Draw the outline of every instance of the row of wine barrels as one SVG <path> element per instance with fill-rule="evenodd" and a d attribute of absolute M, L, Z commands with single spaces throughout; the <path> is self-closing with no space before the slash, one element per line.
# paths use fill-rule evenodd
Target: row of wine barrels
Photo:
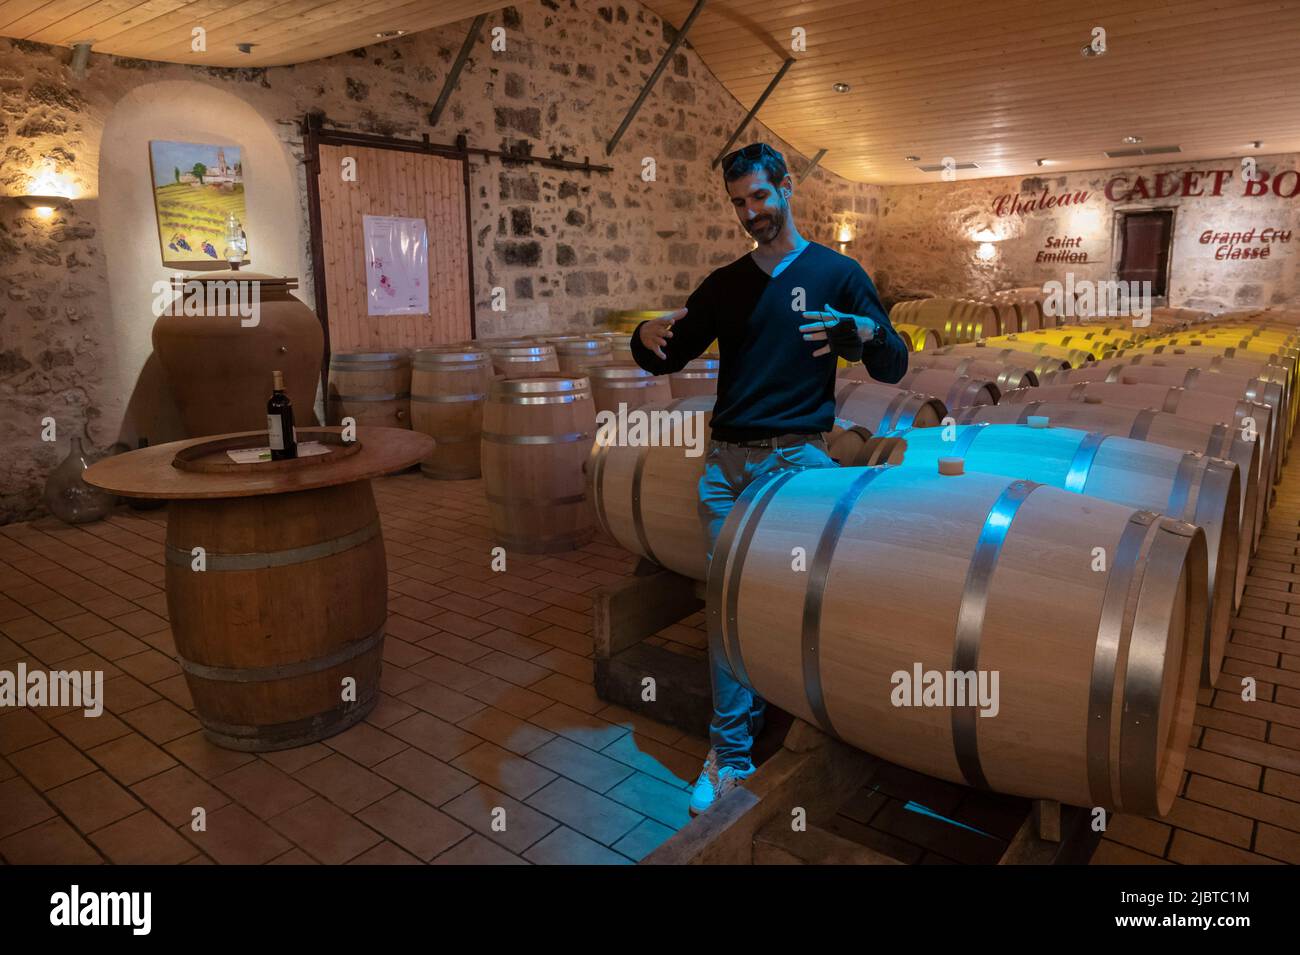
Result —
<path fill-rule="evenodd" d="M 1001 392 L 1016 388 L 1036 386 L 1039 382 L 1038 376 L 1032 369 L 1021 366 L 1006 365 L 999 362 L 955 355 L 935 355 L 931 356 L 918 356 L 909 360 L 909 370 L 945 369 L 960 377 L 965 377 L 992 382 Z"/>
<path fill-rule="evenodd" d="M 330 356 L 326 400 L 328 425 L 339 425 L 345 417 L 353 418 L 358 425 L 410 428 L 411 355 L 407 350 L 376 351 L 335 352 Z"/>
<path fill-rule="evenodd" d="M 1084 381 L 1073 384 L 1060 384 L 1021 389 L 1003 394 L 1003 401 L 1012 404 L 1040 400 L 1096 401 L 1136 408 L 1153 408 L 1208 423 L 1224 422 L 1245 439 L 1257 441 L 1260 446 L 1260 480 L 1271 484 L 1275 468 L 1274 456 L 1277 452 L 1272 406 L 1266 404 L 1240 400 L 1227 396 L 1159 384 Z M 1257 527 L 1262 527 L 1267 494 L 1260 494 L 1258 504 Z"/>
<path fill-rule="evenodd" d="M 1058 335 L 1049 331 L 1049 335 L 1023 336 L 1012 334 L 986 338 L 983 343 L 987 347 L 1003 347 L 1029 351 L 1033 353 L 1065 358 L 1075 365 L 1113 355 L 1119 349 L 1115 343 L 1102 340 L 1089 339 L 1068 335 Z M 1053 338 L 1068 339 L 1068 341 L 1054 341 Z"/>
<path fill-rule="evenodd" d="M 588 379 L 554 373 L 522 378 L 493 380 L 484 406 L 481 439 L 481 465 L 494 544 L 526 553 L 544 553 L 581 547 L 594 531 L 594 515 L 582 468 L 596 435 L 596 412 Z"/>
<path fill-rule="evenodd" d="M 1002 390 L 995 382 L 987 379 L 963 375 L 952 369 L 921 367 L 910 367 L 903 377 L 894 385 L 898 388 L 933 395 L 941 400 L 949 410 L 980 405 L 997 404 Z"/>
<path fill-rule="evenodd" d="M 888 437 L 868 437 L 858 445 L 857 455 L 839 460 L 845 466 L 867 466 L 886 462 L 933 472 L 942 457 L 961 457 L 967 470 L 1018 477 L 1125 505 L 1147 509 L 1198 525 L 1206 534 L 1208 561 L 1208 599 L 1204 683 L 1211 686 L 1219 677 L 1233 611 L 1239 606 L 1246 580 L 1248 539 L 1240 534 L 1237 503 L 1240 498 L 1240 471 L 1233 462 L 1104 433 L 1058 427 L 984 423 L 951 427 L 907 430 Z"/>
<path fill-rule="evenodd" d="M 997 358 L 1009 361 L 1019 355 L 1021 362 L 1036 359 L 1057 362 L 1058 366 L 1073 367 L 1093 361 L 1096 357 L 1086 350 L 1064 348 L 1046 343 L 1009 336 L 999 338 L 973 343 L 962 343 L 941 350 L 941 353 L 968 356 L 974 354 L 989 359 Z"/>
<path fill-rule="evenodd" d="M 377 703 L 387 609 L 387 571 L 380 521 L 369 481 L 361 481 L 274 496 L 169 501 L 165 555 L 166 596 L 177 655 L 206 736 L 220 747 L 244 751 L 269 751 L 301 746 L 335 734 L 364 718 Z M 205 573 L 192 572 L 193 548 L 205 550 Z M 343 700 L 339 689 L 347 678 L 355 679 L 355 698 Z M 212 613 L 212 608 L 237 608 L 237 612 Z M 268 520 L 268 503 L 273 503 L 273 520 Z"/>
<path fill-rule="evenodd" d="M 1004 320 L 996 305 L 972 300 L 935 297 L 903 301 L 896 304 L 890 312 L 891 325 L 913 325 L 935 330 L 945 344 L 970 341 L 999 334 L 1004 330 Z"/>
<path fill-rule="evenodd" d="M 1238 507 L 1239 527 L 1251 550 L 1259 543 L 1256 529 L 1260 488 L 1259 444 L 1240 437 L 1227 424 L 1210 424 L 1151 409 L 1082 402 L 1032 402 L 1022 404 L 1006 404 L 965 409 L 954 416 L 959 424 L 983 422 L 1025 424 L 1033 417 L 1046 417 L 1055 425 L 1149 441 L 1182 451 L 1189 450 L 1233 461 L 1240 468 L 1242 493 Z"/>
<path fill-rule="evenodd" d="M 960 369 L 964 373 L 982 374 L 993 377 L 990 373 L 993 369 L 1008 369 L 1032 374 L 1039 381 L 1052 372 L 1071 367 L 1070 362 L 1062 359 L 1003 348 L 992 348 L 978 345 L 947 346 L 924 356 L 924 361 L 935 366 Z"/>
<path fill-rule="evenodd" d="M 1203 658 L 1207 584 L 1206 538 L 1201 528 L 1172 518 L 1025 480 L 974 472 L 951 475 L 890 466 L 866 468 L 789 469 L 751 483 L 727 517 L 710 565 L 707 585 L 711 642 L 740 680 L 764 699 L 861 749 L 924 774 L 998 792 L 1139 813 L 1165 813 L 1171 808 L 1182 778 Z M 807 572 L 791 571 L 795 547 L 810 555 Z M 1104 571 L 1095 570 L 1094 546 L 1113 556 Z M 922 697 L 922 687 L 948 687 L 949 693 Z"/>
<path fill-rule="evenodd" d="M 903 339 L 909 351 L 914 353 L 943 346 L 943 340 L 939 330 L 909 323 L 902 322 L 893 326 L 895 330 Z"/>

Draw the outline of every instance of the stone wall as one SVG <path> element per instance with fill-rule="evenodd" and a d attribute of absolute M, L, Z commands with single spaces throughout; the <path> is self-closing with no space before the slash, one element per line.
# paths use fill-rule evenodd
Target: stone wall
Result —
<path fill-rule="evenodd" d="M 46 165 L 73 189 L 73 206 L 44 221 L 13 202 L 0 203 L 0 500 L 0 523 L 38 514 L 44 478 L 66 452 L 68 434 L 83 434 L 95 450 L 177 437 L 175 412 L 150 358 L 146 260 L 154 278 L 166 277 L 152 232 L 125 253 L 113 208 L 122 176 L 149 177 L 146 142 L 138 143 L 138 170 L 100 161 L 104 130 L 145 128 L 121 120 L 168 83 L 200 84 L 238 99 L 271 129 L 297 176 L 297 214 L 279 219 L 274 243 L 250 229 L 251 268 L 300 275 L 303 299 L 313 301 L 299 120 L 309 111 L 322 111 L 333 127 L 449 143 L 463 133 L 471 146 L 512 151 L 526 144 L 534 154 L 612 165 L 611 174 L 589 174 L 471 159 L 471 192 L 477 328 L 482 336 L 591 327 L 611 309 L 678 306 L 710 270 L 744 253 L 751 246 L 738 226 L 710 161 L 746 113 L 686 45 L 677 55 L 611 158 L 603 149 L 672 36 L 672 27 L 634 2 L 592 8 L 572 0 L 539 0 L 493 13 L 437 128 L 426 119 L 468 27 L 466 21 L 300 66 L 250 70 L 196 68 L 93 55 L 84 80 L 70 77 L 67 50 L 0 38 L 0 193 L 27 194 Z M 880 187 L 854 184 L 818 168 L 796 191 L 795 213 L 805 235 L 832 244 L 842 224 L 851 226 L 855 240 L 844 249 L 871 269 Z M 806 159 L 758 123 L 744 137 L 776 144 L 797 172 Z M 50 415 L 59 423 L 58 443 L 40 441 L 40 420 Z M 493 26 L 505 27 L 508 49 L 494 53 L 486 40 Z M 506 289 L 507 311 L 491 310 L 493 287 Z M 250 202 L 261 156 L 248 156 Z M 221 122 L 221 115 L 188 118 L 184 128 Z M 657 161 L 655 181 L 642 180 L 644 157 Z"/>
<path fill-rule="evenodd" d="M 1156 208 L 1174 208 L 1168 303 L 1211 310 L 1280 303 L 1300 298 L 1300 196 L 1291 193 L 1300 188 L 1299 155 L 1257 156 L 1257 184 L 1246 184 L 1240 159 L 1174 163 L 1139 167 L 889 187 L 880 206 L 875 275 L 887 299 L 929 295 L 979 295 L 1000 288 L 1038 285 L 1073 273 L 1074 279 L 1102 280 L 1115 276 L 1119 212 Z M 975 237 L 987 229 L 994 235 L 991 258 L 981 258 Z M 1087 261 L 1040 261 L 1040 255 L 1084 253 Z M 1251 249 L 1252 258 L 1215 258 L 1218 249 Z M 1214 233 L 1251 233 L 1234 242 L 1217 242 Z M 1276 231 L 1291 234 L 1289 240 L 1277 240 Z"/>

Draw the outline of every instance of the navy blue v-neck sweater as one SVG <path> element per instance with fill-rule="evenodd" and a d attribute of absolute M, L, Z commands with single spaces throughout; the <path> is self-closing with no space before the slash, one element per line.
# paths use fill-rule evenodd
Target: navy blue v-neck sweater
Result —
<path fill-rule="evenodd" d="M 739 442 L 789 433 L 812 434 L 830 431 L 834 418 L 834 385 L 837 360 L 833 352 L 814 358 L 811 353 L 826 343 L 804 341 L 798 327 L 806 322 L 801 312 L 821 311 L 828 305 L 846 313 L 873 318 L 879 329 L 864 346 L 863 363 L 873 378 L 890 384 L 901 380 L 908 366 L 907 346 L 892 326 L 871 279 L 857 261 L 811 241 L 792 263 L 776 277 L 768 276 L 749 254 L 711 273 L 687 299 L 687 315 L 675 323 L 662 360 L 639 341 L 640 325 L 632 335 L 631 348 L 636 364 L 657 375 L 675 372 L 700 354 L 716 337 L 720 358 L 718 393 L 711 424 L 714 439 Z"/>

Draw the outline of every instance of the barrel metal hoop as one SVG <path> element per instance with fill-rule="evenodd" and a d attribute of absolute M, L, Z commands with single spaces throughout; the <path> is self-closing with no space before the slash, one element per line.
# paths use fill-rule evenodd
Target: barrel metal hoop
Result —
<path fill-rule="evenodd" d="M 605 467 L 609 446 L 597 440 L 593 442 L 593 446 L 588 459 L 589 484 L 588 489 L 594 503 L 597 520 L 600 527 L 611 538 L 617 539 L 610 526 L 604 503 L 605 490 L 603 486 Z"/>
<path fill-rule="evenodd" d="M 1126 658 L 1119 744 L 1119 805 L 1123 810 L 1145 814 L 1158 812 L 1160 752 L 1162 742 L 1158 737 L 1169 615 L 1184 567 L 1189 575 L 1188 592 L 1205 588 L 1205 577 L 1192 574 L 1192 565 L 1186 561 L 1189 539 L 1195 535 L 1197 528 L 1167 518 L 1157 522 L 1145 553 L 1139 555 L 1142 579 L 1130 634 Z M 1190 639 L 1205 639 L 1205 620 L 1188 627 Z M 1203 658 L 1203 646 L 1195 658 Z"/>
<path fill-rule="evenodd" d="M 1025 424 L 1028 420 L 1043 403 L 1040 401 L 1034 401 L 1024 404 L 1022 412 L 1018 418 L 1016 423 L 1021 424 Z"/>
<path fill-rule="evenodd" d="M 818 651 L 827 580 L 833 555 L 848 517 L 866 487 L 877 477 L 891 469 L 886 465 L 878 465 L 866 469 L 839 495 L 820 534 L 809 571 L 802 618 L 801 660 L 805 695 L 810 709 L 820 727 L 830 734 L 838 736 L 827 710 Z"/>
<path fill-rule="evenodd" d="M 246 752 L 261 752 L 299 747 L 319 740 L 325 735 L 334 735 L 360 722 L 373 710 L 380 696 L 378 689 L 374 689 L 354 703 L 344 703 L 327 711 L 290 722 L 266 725 L 231 724 L 200 715 L 199 719 L 208 738 L 224 748 Z"/>
<path fill-rule="evenodd" d="M 1199 377 L 1201 370 L 1199 367 L 1193 367 L 1188 370 L 1183 380 L 1182 387 L 1187 388 L 1191 387 Z"/>
<path fill-rule="evenodd" d="M 634 468 L 631 486 L 631 511 L 635 536 L 646 558 L 656 563 L 661 563 L 649 542 L 646 528 L 641 511 L 641 499 L 644 470 L 650 449 L 648 444 L 639 450 Z"/>
<path fill-rule="evenodd" d="M 1159 412 L 1153 408 L 1145 408 L 1140 410 L 1135 417 L 1128 438 L 1135 440 L 1145 440 L 1155 417 Z"/>
<path fill-rule="evenodd" d="M 1178 406 L 1184 393 L 1184 389 L 1178 386 L 1171 386 L 1166 393 L 1161 410 L 1168 413 L 1175 413 Z"/>
<path fill-rule="evenodd" d="M 538 405 L 566 404 L 584 400 L 591 400 L 591 393 L 586 390 L 572 394 L 545 396 L 525 396 L 521 397 L 500 393 L 493 395 L 490 401 L 495 404 Z"/>
<path fill-rule="evenodd" d="M 587 500 L 585 490 L 582 494 L 553 497 L 529 497 L 506 495 L 486 494 L 486 499 L 491 503 L 507 506 L 515 505 L 538 506 L 546 506 L 581 503 Z"/>
<path fill-rule="evenodd" d="M 1229 431 L 1229 426 L 1222 422 L 1214 423 L 1211 434 L 1204 453 L 1211 456 L 1218 457 L 1226 457 L 1230 452 L 1230 448 L 1223 453 L 1219 453 L 1218 449 L 1222 448 Z"/>
<path fill-rule="evenodd" d="M 743 659 L 736 617 L 741 575 L 751 541 L 763 512 L 778 490 L 801 470 L 795 468 L 769 472 L 752 482 L 738 498 L 719 535 L 708 569 L 706 606 L 708 611 L 710 648 L 715 660 L 726 660 L 737 680 L 751 687 Z"/>
<path fill-rule="evenodd" d="M 1179 463 L 1165 510 L 1166 514 L 1182 520 L 1190 499 L 1192 480 L 1199 467 L 1199 463 L 1203 456 L 1197 452 L 1189 450 L 1185 452 Z"/>
<path fill-rule="evenodd" d="M 593 434 L 589 432 L 576 432 L 547 435 L 510 435 L 483 431 L 482 440 L 493 443 L 511 445 L 538 445 L 571 443 L 593 438 Z"/>
<path fill-rule="evenodd" d="M 1081 401 L 1086 393 L 1089 382 L 1081 381 L 1073 386 L 1068 396 L 1068 400 Z"/>
<path fill-rule="evenodd" d="M 407 393 L 371 394 L 367 395 L 351 395 L 334 393 L 329 396 L 331 400 L 351 402 L 376 402 L 385 401 L 404 400 L 409 397 L 409 392 Z"/>
<path fill-rule="evenodd" d="M 454 403 L 482 400 L 487 397 L 486 393 L 473 393 L 471 394 L 445 395 L 411 395 L 411 400 L 424 403 Z"/>
<path fill-rule="evenodd" d="M 961 359 L 955 369 L 956 376 L 960 377 L 965 376 L 968 368 L 976 359 L 972 356 L 967 358 Z"/>
<path fill-rule="evenodd" d="M 839 392 L 835 396 L 835 415 L 840 415 L 843 407 L 849 397 L 855 392 L 860 389 L 865 382 L 853 380 L 848 387 Z"/>
<path fill-rule="evenodd" d="M 880 419 L 878 433 L 883 434 L 887 433 L 893 429 L 893 419 L 900 409 L 901 406 L 913 392 L 900 390 L 890 402 Z"/>
<path fill-rule="evenodd" d="M 380 523 L 376 520 L 346 535 L 300 547 L 262 553 L 215 553 L 207 551 L 204 557 L 206 572 L 221 571 L 250 571 L 295 565 L 320 559 L 344 552 L 381 535 Z M 173 566 L 188 567 L 195 558 L 191 551 L 168 542 L 165 548 L 165 561 Z"/>
<path fill-rule="evenodd" d="M 385 625 L 381 625 L 377 630 L 361 640 L 353 641 L 326 656 L 271 666 L 243 668 L 204 665 L 177 655 L 178 663 L 185 672 L 197 678 L 219 682 L 238 683 L 259 683 L 293 678 L 323 671 L 353 659 L 379 646 L 385 637 Z"/>
<path fill-rule="evenodd" d="M 1100 432 L 1089 432 L 1080 443 L 1070 463 L 1063 485 L 1064 489 L 1077 493 L 1083 493 L 1090 475 L 1090 471 L 1100 446 L 1110 435 Z"/>
<path fill-rule="evenodd" d="M 1043 484 L 1027 480 L 1016 480 L 1007 485 L 989 510 L 978 537 L 963 586 L 957 618 L 951 670 L 958 674 L 972 672 L 978 676 L 980 646 L 991 581 L 1003 545 L 1019 508 L 1032 492 Z M 990 789 L 983 771 L 978 749 L 978 707 L 968 702 L 965 706 L 953 706 L 951 725 L 955 758 L 964 777 L 973 788 Z"/>
<path fill-rule="evenodd" d="M 965 426 L 966 430 L 958 437 L 954 443 L 951 456 L 958 457 L 965 457 L 971 445 L 984 429 L 988 427 L 991 422 L 978 422 Z"/>
<path fill-rule="evenodd" d="M 1139 558 L 1150 527 L 1159 517 L 1154 511 L 1139 510 L 1132 513 L 1120 537 L 1107 580 L 1099 618 L 1089 690 L 1089 709 L 1086 739 L 1086 763 L 1091 804 L 1101 806 L 1113 805 L 1110 743 L 1115 684 L 1122 647 L 1131 628 L 1130 596 L 1138 575 Z"/>

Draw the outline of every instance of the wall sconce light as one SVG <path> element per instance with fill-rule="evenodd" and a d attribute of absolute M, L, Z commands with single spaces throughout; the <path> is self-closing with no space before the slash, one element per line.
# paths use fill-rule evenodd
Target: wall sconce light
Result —
<path fill-rule="evenodd" d="M 995 242 L 1001 241 L 1001 237 L 994 232 L 986 225 L 972 235 L 972 241 L 980 243 L 977 252 L 977 257 L 982 261 L 992 260 L 996 255 Z"/>
<path fill-rule="evenodd" d="M 72 209 L 70 190 L 64 179 L 56 174 L 53 160 L 47 158 L 39 175 L 33 175 L 29 193 L 12 197 L 29 209 L 33 209 L 40 218 L 50 218 L 56 209 Z"/>
<path fill-rule="evenodd" d="M 26 207 L 34 211 L 41 218 L 51 218 L 56 208 L 63 209 L 71 209 L 71 201 L 64 196 L 52 195 L 24 195 L 14 197 Z"/>

